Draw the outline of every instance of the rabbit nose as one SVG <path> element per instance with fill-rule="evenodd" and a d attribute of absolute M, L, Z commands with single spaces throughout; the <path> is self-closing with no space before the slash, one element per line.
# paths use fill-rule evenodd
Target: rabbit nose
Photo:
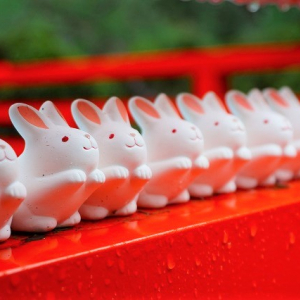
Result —
<path fill-rule="evenodd" d="M 137 135 L 134 133 L 130 133 L 130 136 L 135 137 Z"/>
<path fill-rule="evenodd" d="M 233 119 L 233 122 L 238 122 L 238 120 L 237 119 Z"/>
<path fill-rule="evenodd" d="M 1 149 L 5 149 L 7 147 L 4 145 L 0 145 L 0 147 Z"/>
<path fill-rule="evenodd" d="M 86 139 L 87 137 L 89 140 L 91 136 L 89 134 L 85 134 Z"/>
<path fill-rule="evenodd" d="M 197 130 L 196 129 L 194 126 L 190 128 L 193 130 Z"/>

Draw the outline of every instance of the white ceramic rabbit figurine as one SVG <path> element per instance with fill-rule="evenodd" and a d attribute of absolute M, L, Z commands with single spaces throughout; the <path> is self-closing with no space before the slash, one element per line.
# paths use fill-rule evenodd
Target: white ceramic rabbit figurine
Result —
<path fill-rule="evenodd" d="M 283 115 L 290 121 L 293 127 L 294 134 L 294 138 L 292 143 L 295 147 L 297 151 L 297 154 L 295 158 L 287 159 L 283 162 L 280 168 L 277 172 L 277 176 L 279 180 L 284 181 L 300 177 L 300 104 L 298 99 L 291 89 L 287 87 L 282 87 L 279 91 L 270 88 L 263 91 L 264 96 L 269 104 L 274 110 Z"/>
<path fill-rule="evenodd" d="M 248 142 L 248 146 L 252 153 L 252 160 L 241 169 L 237 177 L 237 187 L 248 189 L 258 186 L 265 186 L 274 185 L 276 181 L 275 172 L 279 167 L 283 157 L 294 157 L 296 154 L 296 150 L 291 144 L 293 136 L 293 132 L 291 124 L 286 118 L 275 112 L 269 107 L 259 90 L 255 89 L 250 92 L 248 96 L 238 91 L 229 91 L 226 95 L 226 102 L 230 111 L 241 118 L 246 128 Z"/>
<path fill-rule="evenodd" d="M 244 124 L 235 116 L 229 114 L 217 96 L 212 92 L 208 92 L 202 100 L 192 94 L 184 93 L 177 95 L 177 104 L 182 115 L 189 121 L 196 125 L 202 131 L 204 138 L 204 155 L 209 159 L 210 167 L 207 171 L 201 174 L 193 183 L 189 189 L 191 195 L 197 197 L 209 196 L 215 193 L 226 193 L 236 191 L 235 176 L 240 168 L 251 159 L 251 152 L 246 146 L 246 134 Z"/>
<path fill-rule="evenodd" d="M 147 160 L 147 151 L 145 143 L 138 131 L 132 128 L 129 119 L 128 114 L 124 105 L 120 99 L 112 96 L 105 104 L 103 110 L 91 102 L 86 100 L 81 99 L 75 100 L 72 104 L 72 114 L 78 126 L 93 135 L 98 143 L 100 155 L 99 162 L 99 166 L 105 174 L 106 178 L 105 184 L 98 188 L 80 208 L 80 213 L 83 219 L 95 220 L 104 218 L 109 215 L 126 215 L 134 213 L 137 208 L 136 204 L 138 195 L 141 190 L 151 177 L 152 173 L 150 169 L 146 164 Z"/>
<path fill-rule="evenodd" d="M 158 207 L 163 207 L 168 204 L 185 202 L 189 200 L 190 196 L 187 189 L 191 182 L 205 169 L 209 168 L 209 163 L 206 157 L 201 154 L 203 150 L 203 138 L 199 129 L 194 125 L 182 119 L 179 115 L 173 103 L 168 99 L 166 95 L 162 94 L 156 98 L 155 104 L 148 100 L 140 97 L 134 97 L 129 100 L 129 108 L 135 120 L 142 129 L 142 134 L 146 142 L 148 153 L 148 163 L 152 171 L 153 175 L 152 179 L 147 183 L 138 200 L 138 206 L 155 208 Z"/>
<path fill-rule="evenodd" d="M 11 229 L 10 227 L 13 213 L 15 212 L 26 196 L 26 189 L 24 185 L 19 181 L 19 165 L 17 157 L 14 151 L 10 145 L 4 141 L 0 139 L 0 241 L 3 241 L 9 238 L 11 233 Z"/>
<path fill-rule="evenodd" d="M 71 226 L 80 222 L 79 208 L 86 199 L 105 179 L 104 174 L 97 169 L 99 154 L 96 141 L 87 133 L 68 126 L 52 102 L 48 101 L 41 108 L 44 114 L 30 106 L 25 104 L 15 104 L 10 107 L 9 114 L 14 126 L 25 140 L 25 150 L 18 159 L 20 166 L 21 174 L 20 178 L 27 190 L 27 196 L 14 215 L 12 223 L 12 228 L 19 231 L 40 232 L 48 231 L 58 226 Z M 46 115 L 56 120 L 54 124 Z"/>

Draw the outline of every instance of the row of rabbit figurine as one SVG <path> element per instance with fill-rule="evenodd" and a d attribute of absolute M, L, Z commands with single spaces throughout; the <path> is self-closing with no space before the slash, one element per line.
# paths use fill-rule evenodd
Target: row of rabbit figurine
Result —
<path fill-rule="evenodd" d="M 154 103 L 141 97 L 134 97 L 129 100 L 129 109 L 133 117 L 142 130 L 142 135 L 131 126 L 127 111 L 122 101 L 115 97 L 110 98 L 101 109 L 90 101 L 79 99 L 74 101 L 71 106 L 72 115 L 80 129 L 71 128 L 53 103 L 47 100 L 39 110 L 25 104 L 15 104 L 10 107 L 9 114 L 13 124 L 25 141 L 25 150 L 18 158 L 12 148 L 0 139 L 0 241 L 6 240 L 12 231 L 43 232 L 59 227 L 72 226 L 80 222 L 81 218 L 87 220 L 99 220 L 112 215 L 119 216 L 133 214 L 138 207 L 157 208 L 170 204 L 187 202 L 191 196 L 200 198 L 217 193 L 234 192 L 237 187 L 247 189 L 275 184 L 277 180 L 286 181 L 300 176 L 300 105 L 297 98 L 288 87 L 280 90 L 268 89 L 261 92 L 255 88 L 247 95 L 237 91 L 229 91 L 225 98 L 227 106 L 233 114 L 228 113 L 225 107 L 214 93 L 208 92 L 202 100 L 188 93 L 179 94 L 176 99 L 177 107 L 163 94 L 159 94 Z M 185 120 L 179 115 L 178 108 Z"/>

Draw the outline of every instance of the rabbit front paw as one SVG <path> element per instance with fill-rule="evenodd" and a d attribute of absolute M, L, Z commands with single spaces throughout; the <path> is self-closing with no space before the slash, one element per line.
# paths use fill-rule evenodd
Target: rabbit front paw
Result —
<path fill-rule="evenodd" d="M 89 177 L 90 177 L 90 180 L 96 183 L 104 183 L 105 181 L 105 176 L 103 172 L 101 170 L 97 169 L 95 170 L 91 173 Z"/>
<path fill-rule="evenodd" d="M 250 160 L 252 157 L 251 150 L 246 147 L 242 147 L 238 149 L 236 153 L 237 158 L 239 158 L 245 160 Z"/>
<path fill-rule="evenodd" d="M 199 156 L 195 161 L 195 163 L 194 163 L 197 168 L 204 169 L 208 169 L 209 167 L 209 160 L 204 156 Z"/>
<path fill-rule="evenodd" d="M 152 177 L 152 172 L 150 168 L 146 165 L 143 165 L 135 169 L 133 173 L 134 175 L 135 176 L 141 179 L 148 180 Z"/>
<path fill-rule="evenodd" d="M 83 170 L 78 170 L 74 169 L 76 170 L 71 170 L 69 174 L 69 178 L 68 178 L 71 183 L 83 183 L 87 180 L 87 176 L 86 176 L 85 172 L 81 171 Z"/>
<path fill-rule="evenodd" d="M 190 169 L 192 166 L 192 161 L 188 158 L 185 157 L 181 157 L 176 160 L 175 167 L 178 169 Z"/>
<path fill-rule="evenodd" d="M 218 158 L 223 159 L 232 159 L 234 155 L 233 151 L 230 148 L 224 147 L 222 148 L 221 148 L 218 154 Z"/>
<path fill-rule="evenodd" d="M 22 183 L 18 182 L 15 182 L 13 183 L 7 187 L 5 191 L 5 195 L 6 195 L 11 198 L 18 199 L 18 200 L 26 198 L 27 194 L 26 188 L 25 187 Z"/>
<path fill-rule="evenodd" d="M 112 177 L 120 179 L 124 179 L 128 178 L 129 174 L 129 172 L 127 168 L 119 166 L 115 166 L 117 167 L 113 167 L 112 172 Z"/>
<path fill-rule="evenodd" d="M 296 148 L 292 145 L 288 145 L 284 148 L 283 152 L 284 156 L 294 158 L 292 157 L 296 157 L 297 153 L 297 152 Z"/>
<path fill-rule="evenodd" d="M 268 154 L 271 156 L 282 156 L 282 150 L 280 146 L 276 145 L 271 145 L 268 150 Z"/>

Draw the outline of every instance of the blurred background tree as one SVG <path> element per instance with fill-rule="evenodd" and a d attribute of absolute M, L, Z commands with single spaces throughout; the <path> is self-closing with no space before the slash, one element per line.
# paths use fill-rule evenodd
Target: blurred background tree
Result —
<path fill-rule="evenodd" d="M 95 55 L 107 53 L 146 51 L 164 49 L 190 48 L 234 44 L 300 41 L 300 9 L 292 8 L 285 12 L 280 11 L 276 6 L 265 6 L 254 13 L 244 6 L 237 6 L 229 2 L 214 5 L 210 3 L 200 3 L 194 0 L 189 1 L 173 0 L 150 0 L 146 1 L 130 0 L 66 0 L 62 1 L 54 0 L 27 0 L 17 1 L 0 0 L 0 59 L 16 62 L 53 58 L 88 55 Z M 18 98 L 92 97 L 116 94 L 120 96 L 134 94 L 144 91 L 155 94 L 161 91 L 173 93 L 188 89 L 187 81 L 183 80 L 178 80 L 174 82 L 131 82 L 119 84 L 92 84 L 88 85 L 51 88 L 9 89 L 0 90 L 0 99 Z M 294 88 L 298 88 L 299 73 L 285 74 L 273 74 L 261 76 L 244 76 L 233 79 L 233 86 L 242 90 L 247 90 L 255 86 L 262 87 L 270 85 L 276 87 L 287 83 Z"/>

